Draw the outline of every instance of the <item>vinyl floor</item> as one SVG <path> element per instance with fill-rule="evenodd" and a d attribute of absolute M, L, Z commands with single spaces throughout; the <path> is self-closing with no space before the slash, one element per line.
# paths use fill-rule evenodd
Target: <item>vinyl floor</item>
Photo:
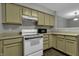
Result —
<path fill-rule="evenodd" d="M 67 55 L 58 51 L 54 49 L 51 49 L 47 50 L 43 52 L 44 56 L 67 56 Z"/>

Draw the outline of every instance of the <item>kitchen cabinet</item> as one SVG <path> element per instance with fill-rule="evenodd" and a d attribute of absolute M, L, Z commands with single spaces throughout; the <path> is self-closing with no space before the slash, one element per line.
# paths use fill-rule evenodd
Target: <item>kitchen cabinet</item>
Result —
<path fill-rule="evenodd" d="M 76 41 L 77 38 L 76 37 L 66 36 L 66 53 L 73 56 L 78 55 L 77 52 L 78 52 L 77 48 L 78 50 L 77 43 L 77 39 Z"/>
<path fill-rule="evenodd" d="M 6 56 L 22 56 L 22 38 L 16 38 L 14 39 L 9 39 L 3 40 L 3 53 L 4 51 L 3 55 Z"/>
<path fill-rule="evenodd" d="M 7 4 L 2 4 L 2 16 L 3 20 L 2 18 L 3 23 L 14 24 L 22 24 L 21 18 L 22 12 L 21 6 L 15 5 L 17 4 L 5 3 Z"/>
<path fill-rule="evenodd" d="M 50 26 L 49 20 L 50 22 L 49 15 L 47 14 L 45 14 L 45 24 L 46 26 Z"/>
<path fill-rule="evenodd" d="M 2 52 L 2 41 L 0 39 L 0 57 L 3 53 Z"/>
<path fill-rule="evenodd" d="M 43 50 L 45 50 L 49 48 L 49 38 L 48 34 L 44 34 L 43 37 Z"/>
<path fill-rule="evenodd" d="M 24 7 L 23 8 L 23 15 L 28 16 L 32 16 L 32 9 Z"/>
<path fill-rule="evenodd" d="M 52 40 L 53 42 L 52 38 L 53 40 L 52 35 L 51 33 L 49 36 L 49 47 L 50 49 L 53 45 L 53 43 Z"/>
<path fill-rule="evenodd" d="M 4 56 L 22 56 L 22 44 L 20 43 L 14 43 L 16 44 L 5 45 L 4 48 Z"/>
<path fill-rule="evenodd" d="M 55 48 L 56 48 L 57 42 L 57 40 L 56 35 L 52 35 L 52 47 Z"/>
<path fill-rule="evenodd" d="M 63 36 L 58 36 L 57 39 L 57 49 L 63 52 L 65 52 L 65 40 Z"/>
<path fill-rule="evenodd" d="M 32 10 L 32 16 L 37 17 L 38 17 L 38 11 L 34 10 Z"/>
<path fill-rule="evenodd" d="M 38 25 L 45 25 L 44 22 L 45 17 L 44 19 L 44 13 L 40 12 L 38 12 Z"/>
<path fill-rule="evenodd" d="M 50 26 L 54 26 L 55 22 L 55 16 L 52 15 L 52 17 L 50 14 L 50 18 L 49 22 Z"/>
<path fill-rule="evenodd" d="M 43 50 L 45 50 L 49 48 L 48 42 L 49 43 L 48 41 L 44 41 L 43 46 Z"/>

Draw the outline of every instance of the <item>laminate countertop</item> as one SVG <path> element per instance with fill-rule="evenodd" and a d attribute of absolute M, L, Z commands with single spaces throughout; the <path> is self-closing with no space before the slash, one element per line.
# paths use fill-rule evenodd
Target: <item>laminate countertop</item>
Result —
<path fill-rule="evenodd" d="M 0 40 L 6 39 L 17 38 L 21 38 L 23 36 L 17 32 L 12 32 L 10 33 L 0 33 Z"/>
<path fill-rule="evenodd" d="M 73 33 L 61 32 L 50 32 L 52 33 L 49 32 L 47 33 L 43 33 L 46 34 L 50 34 L 61 35 L 65 35 L 68 36 L 66 35 L 71 36 L 79 36 L 79 33 Z"/>

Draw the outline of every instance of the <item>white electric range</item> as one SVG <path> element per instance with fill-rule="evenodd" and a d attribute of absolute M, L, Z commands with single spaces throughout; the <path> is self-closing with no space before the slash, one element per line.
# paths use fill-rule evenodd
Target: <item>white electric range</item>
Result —
<path fill-rule="evenodd" d="M 24 47 L 24 56 L 42 56 L 43 54 L 43 34 L 38 34 L 37 31 L 39 30 L 35 29 L 23 29 L 22 32 L 23 39 Z"/>

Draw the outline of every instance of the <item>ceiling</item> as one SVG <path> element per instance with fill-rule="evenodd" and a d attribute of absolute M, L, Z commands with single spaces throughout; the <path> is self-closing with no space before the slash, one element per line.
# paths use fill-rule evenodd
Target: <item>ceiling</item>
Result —
<path fill-rule="evenodd" d="M 36 3 L 39 5 L 45 7 L 49 9 L 54 10 L 57 12 L 57 15 L 65 18 L 69 19 L 74 17 L 74 12 L 77 11 L 79 12 L 79 3 Z"/>

